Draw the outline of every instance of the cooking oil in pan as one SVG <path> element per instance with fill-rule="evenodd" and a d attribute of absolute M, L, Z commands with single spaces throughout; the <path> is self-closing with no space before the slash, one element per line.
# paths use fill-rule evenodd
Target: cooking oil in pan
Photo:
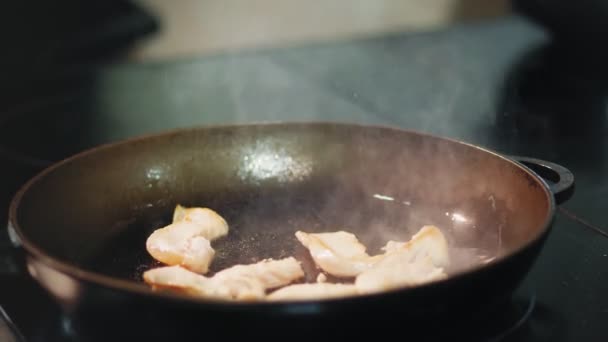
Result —
<path fill-rule="evenodd" d="M 501 248 L 500 227 L 507 224 L 501 203 L 495 200 L 488 206 L 486 197 L 463 205 L 441 208 L 422 202 L 380 194 L 364 194 L 353 192 L 330 192 L 331 195 L 320 197 L 317 191 L 295 193 L 286 192 L 251 194 L 230 200 L 202 203 L 179 203 L 194 206 L 210 207 L 225 218 L 230 228 L 229 235 L 212 242 L 212 246 L 217 251 L 208 275 L 236 264 L 251 264 L 267 258 L 282 258 L 293 256 L 300 260 L 307 275 L 305 281 L 315 281 L 318 272 L 307 251 L 295 238 L 295 231 L 322 232 L 344 230 L 355 234 L 368 249 L 369 254 L 381 253 L 380 248 L 389 240 L 406 241 L 424 225 L 432 224 L 442 229 L 448 240 L 452 263 L 447 272 L 451 274 L 490 262 L 495 258 Z M 157 209 L 156 215 L 152 214 L 136 219 L 117 236 L 107 243 L 101 254 L 97 256 L 87 265 L 89 269 L 115 277 L 141 281 L 142 272 L 161 265 L 149 256 L 145 248 L 145 241 L 152 231 L 170 223 L 173 208 L 165 208 L 162 213 Z"/>

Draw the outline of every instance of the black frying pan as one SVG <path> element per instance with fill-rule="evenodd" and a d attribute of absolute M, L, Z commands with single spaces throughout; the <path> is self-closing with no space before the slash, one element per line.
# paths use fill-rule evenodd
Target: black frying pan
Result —
<path fill-rule="evenodd" d="M 125 329 L 133 334 L 174 337 L 176 333 L 229 336 L 280 336 L 285 331 L 297 332 L 297 336 L 357 334 L 368 327 L 375 332 L 405 329 L 410 337 L 428 324 L 441 324 L 445 329 L 425 330 L 425 334 L 441 332 L 452 335 L 461 322 L 491 311 L 508 299 L 529 270 L 551 228 L 556 203 L 569 199 L 573 189 L 573 175 L 558 165 L 530 159 L 511 159 L 469 144 L 399 129 L 341 124 L 317 123 L 295 123 L 193 128 L 130 140 L 90 150 L 54 165 L 34 178 L 17 193 L 10 208 L 9 232 L 15 244 L 22 249 L 29 273 L 55 297 L 75 326 L 93 328 L 97 335 Z M 373 295 L 319 301 L 270 303 L 242 303 L 193 298 L 178 294 L 153 292 L 141 280 L 142 271 L 157 265 L 145 251 L 145 239 L 155 229 L 168 223 L 177 203 L 188 206 L 206 206 L 218 211 L 228 222 L 231 230 L 228 237 L 213 244 L 217 254 L 212 271 L 235 264 L 293 255 L 309 266 L 308 254 L 293 237 L 296 230 L 321 231 L 344 229 L 354 232 L 373 253 L 389 239 L 406 240 L 424 224 L 436 224 L 448 237 L 454 262 L 445 281 Z M 314 267 L 306 267 L 308 280 L 314 279 Z"/>

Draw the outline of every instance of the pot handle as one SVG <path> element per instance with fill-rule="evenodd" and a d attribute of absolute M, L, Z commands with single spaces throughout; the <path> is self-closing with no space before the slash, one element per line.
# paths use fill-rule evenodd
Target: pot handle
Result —
<path fill-rule="evenodd" d="M 573 196 L 575 187 L 575 182 L 573 173 L 568 169 L 558 164 L 540 159 L 518 156 L 511 156 L 511 159 L 523 165 L 545 180 L 549 186 L 550 190 L 553 194 L 555 200 L 558 205 L 565 202 Z"/>

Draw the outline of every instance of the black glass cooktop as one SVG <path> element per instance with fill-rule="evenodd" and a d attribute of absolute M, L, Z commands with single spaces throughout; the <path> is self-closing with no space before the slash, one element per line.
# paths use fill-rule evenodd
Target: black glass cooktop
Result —
<path fill-rule="evenodd" d="M 194 125 L 285 120 L 343 121 L 397 126 L 460 139 L 508 154 L 524 155 L 553 161 L 572 169 L 578 185 L 574 197 L 558 209 L 554 228 L 536 264 L 510 303 L 485 319 L 482 340 L 529 341 L 605 341 L 608 337 L 608 297 L 604 288 L 608 281 L 607 197 L 608 193 L 606 124 L 608 79 L 602 61 L 585 59 L 583 53 L 572 53 L 568 46 L 552 39 L 524 19 L 515 16 L 481 23 L 462 25 L 444 31 L 393 36 L 347 42 L 247 52 L 168 62 L 73 65 L 39 74 L 25 92 L 2 108 L 0 119 L 0 153 L 3 177 L 0 187 L 3 207 L 18 186 L 46 165 L 88 147 L 144 133 Z M 0 258 L 0 304 L 25 341 L 79 340 L 77 329 L 27 276 L 19 274 L 7 257 Z M 3 234 L 0 253 L 7 255 L 8 241 Z"/>

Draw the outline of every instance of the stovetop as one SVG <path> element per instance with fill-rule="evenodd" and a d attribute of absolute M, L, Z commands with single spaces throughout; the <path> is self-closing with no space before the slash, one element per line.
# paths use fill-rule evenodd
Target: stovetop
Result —
<path fill-rule="evenodd" d="M 496 307 L 496 311 L 492 312 L 487 316 L 472 319 L 454 329 L 453 324 L 450 328 L 450 335 L 469 341 L 484 341 L 488 342 L 509 341 L 516 341 L 529 329 L 529 325 L 538 324 L 535 320 L 539 319 L 535 316 L 536 304 L 536 296 L 533 294 L 525 297 L 517 296 L 509 303 Z M 121 337 L 130 336 L 129 334 L 108 335 L 101 332 L 83 329 L 72 319 L 58 312 L 51 311 L 44 313 L 45 320 L 36 324 L 28 330 L 29 338 L 17 335 L 20 339 L 37 342 L 52 341 L 72 342 L 81 341 L 97 341 L 120 340 Z M 425 340 L 443 340 L 435 337 L 433 331 L 426 331 L 424 334 Z M 222 337 L 222 331 L 208 331 L 209 338 Z M 340 332 L 341 338 L 350 337 L 349 332 Z M 379 329 L 377 336 L 382 337 L 387 336 Z M 415 332 L 411 332 L 407 335 L 411 337 L 417 336 Z M 432 324 L 441 325 L 442 321 L 438 320 Z M 333 333 L 326 331 L 326 336 Z M 373 327 L 373 321 L 368 324 Z M 454 317 L 449 318 L 453 321 Z"/>
<path fill-rule="evenodd" d="M 515 295 L 509 310 L 490 319 L 497 327 L 484 340 L 527 341 L 602 341 L 608 339 L 608 299 L 603 286 L 608 283 L 608 220 L 605 215 L 608 190 L 607 139 L 606 128 L 608 79 L 602 61 L 585 59 L 582 52 L 575 54 L 522 18 L 516 16 L 480 23 L 460 25 L 443 31 L 383 37 L 337 43 L 244 52 L 177 61 L 148 63 L 74 64 L 37 76 L 38 82 L 0 111 L 0 150 L 4 179 L 0 187 L 4 203 L 21 183 L 50 162 L 95 145 L 139 134 L 194 125 L 285 120 L 320 120 L 392 125 L 460 139 L 506 153 L 542 158 L 562 164 L 574 172 L 578 186 L 574 197 L 558 209 L 555 225 L 539 259 Z M 0 258 L 0 304 L 26 341 L 62 340 L 72 328 L 55 304 L 28 277 L 19 274 L 7 258 Z M 7 255 L 8 242 L 1 236 L 0 255 Z"/>

